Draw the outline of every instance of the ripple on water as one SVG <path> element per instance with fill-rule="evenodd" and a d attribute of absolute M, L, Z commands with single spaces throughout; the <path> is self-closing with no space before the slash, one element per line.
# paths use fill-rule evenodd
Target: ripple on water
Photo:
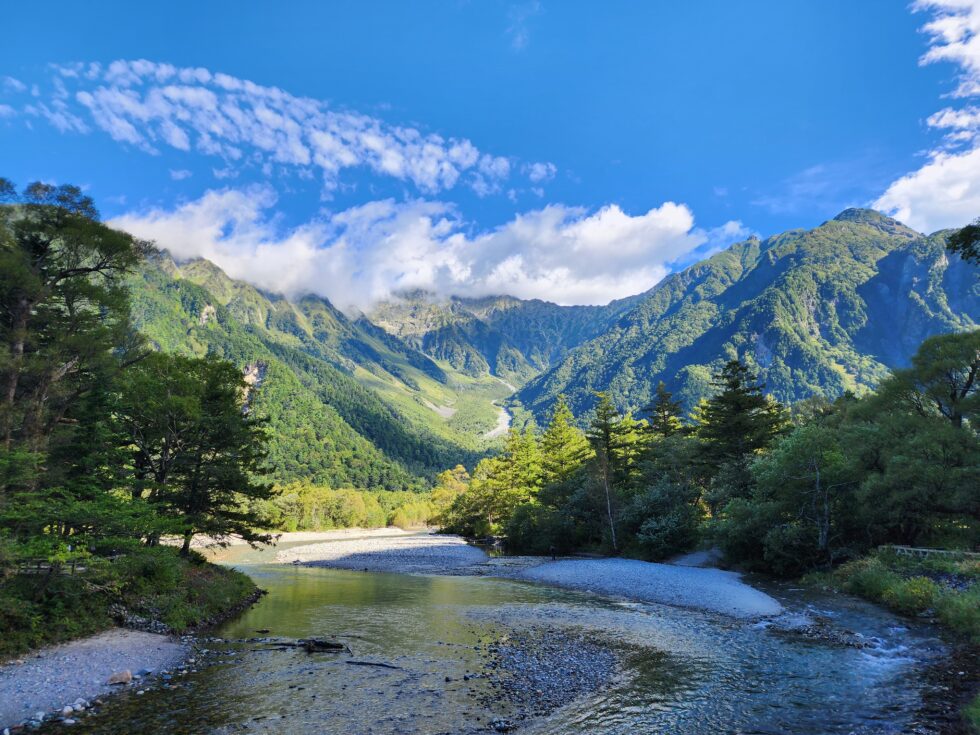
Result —
<path fill-rule="evenodd" d="M 610 735 L 641 732 L 801 734 L 930 732 L 911 724 L 923 687 L 917 676 L 923 662 L 942 651 L 926 631 L 900 623 L 886 612 L 837 598 L 812 600 L 799 592 L 779 596 L 791 613 L 817 614 L 865 636 L 873 645 L 866 648 L 836 646 L 760 628 L 750 622 L 652 604 L 617 603 L 582 593 L 489 578 L 403 576 L 267 565 L 248 569 L 271 594 L 221 632 L 229 639 L 246 639 L 262 628 L 282 637 L 336 636 L 351 646 L 358 660 L 389 663 L 398 669 L 351 666 L 335 654 L 307 654 L 301 650 L 263 651 L 242 643 L 229 646 L 238 655 L 180 682 L 178 688 L 118 699 L 97 716 L 74 726 L 74 732 L 123 733 L 372 733 L 376 735 L 487 732 L 491 718 L 520 716 L 520 704 L 496 697 L 489 683 L 486 644 L 514 631 L 538 630 L 597 635 L 617 649 L 622 676 L 544 718 L 523 722 L 519 731 L 537 735 L 582 732 Z M 561 686 L 561 676 L 535 678 L 544 686 Z"/>

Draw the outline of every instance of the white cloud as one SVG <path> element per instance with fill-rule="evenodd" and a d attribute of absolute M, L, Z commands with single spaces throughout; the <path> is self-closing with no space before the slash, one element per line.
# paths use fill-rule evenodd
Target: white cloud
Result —
<path fill-rule="evenodd" d="M 184 169 L 170 169 L 169 172 L 171 179 L 178 181 L 190 178 L 193 174 L 190 170 Z"/>
<path fill-rule="evenodd" d="M 376 175 L 409 182 L 428 195 L 466 184 L 482 195 L 498 192 L 514 172 L 511 159 L 481 151 L 468 139 L 452 138 L 396 125 L 357 112 L 333 109 L 319 100 L 294 96 L 282 90 L 200 68 L 183 68 L 143 60 L 119 61 L 107 65 L 84 64 L 56 67 L 50 99 L 26 106 L 25 111 L 46 118 L 61 131 L 87 132 L 89 125 L 108 133 L 113 139 L 156 155 L 168 148 L 224 158 L 224 168 L 274 164 L 302 175 L 318 170 L 328 191 L 341 185 L 339 178 L 343 170 L 362 166 Z M 531 164 L 530 174 L 548 179 L 555 173 L 552 164 Z"/>
<path fill-rule="evenodd" d="M 4 76 L 0 81 L 0 87 L 5 91 L 19 93 L 26 91 L 27 87 L 24 83 L 14 77 Z"/>
<path fill-rule="evenodd" d="M 554 204 L 521 215 L 493 230 L 473 235 L 449 203 L 419 200 L 402 203 L 387 200 L 371 202 L 286 230 L 269 213 L 277 199 L 271 187 L 209 191 L 199 199 L 170 210 L 157 209 L 120 216 L 111 223 L 169 249 L 178 258 L 207 257 L 233 276 L 272 291 L 290 294 L 315 293 L 326 297 L 339 306 L 365 309 L 404 290 L 422 288 L 444 296 L 504 294 L 569 303 L 602 303 L 649 289 L 668 272 L 670 264 L 711 243 L 744 235 L 744 228 L 735 221 L 707 234 L 694 226 L 694 217 L 686 206 L 668 202 L 641 215 L 631 216 L 612 204 L 594 212 Z"/>
<path fill-rule="evenodd" d="M 944 131 L 943 140 L 928 154 L 928 160 L 922 167 L 899 178 L 875 201 L 874 206 L 923 231 L 962 226 L 980 215 L 980 110 L 972 104 L 959 107 L 947 107 L 931 116 L 926 123 L 932 128 Z M 959 67 L 958 84 L 950 96 L 959 99 L 980 96 L 980 0 L 919 0 L 913 6 L 914 10 L 931 12 L 934 16 L 923 27 L 931 42 L 920 63 L 952 62 Z"/>
<path fill-rule="evenodd" d="M 9 117 L 13 117 L 16 113 L 13 107 L 4 104 L 0 104 L 0 118 Z"/>
<path fill-rule="evenodd" d="M 555 165 L 549 162 L 537 162 L 527 165 L 525 168 L 530 181 L 536 183 L 551 180 L 555 176 L 557 169 Z"/>

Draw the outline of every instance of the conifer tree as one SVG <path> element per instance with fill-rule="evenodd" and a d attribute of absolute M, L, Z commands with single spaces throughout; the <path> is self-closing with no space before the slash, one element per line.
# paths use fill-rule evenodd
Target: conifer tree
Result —
<path fill-rule="evenodd" d="M 583 463 L 589 451 L 589 445 L 582 431 L 574 425 L 574 416 L 568 406 L 564 396 L 560 395 L 557 400 L 548 426 L 541 439 L 542 465 L 543 481 L 548 484 L 557 484 L 567 481 Z"/>
<path fill-rule="evenodd" d="M 714 376 L 713 385 L 720 390 L 700 407 L 697 416 L 699 421 L 698 436 L 701 441 L 700 462 L 716 487 L 708 500 L 714 512 L 731 497 L 743 497 L 749 493 L 751 480 L 748 474 L 749 460 L 773 441 L 786 425 L 786 415 L 783 407 L 764 394 L 764 387 L 746 365 L 737 360 L 731 360 Z"/>
<path fill-rule="evenodd" d="M 681 418 L 682 406 L 680 401 L 673 400 L 672 393 L 666 390 L 665 382 L 659 381 L 656 391 L 656 397 L 654 401 L 645 411 L 649 416 L 649 430 L 655 437 L 669 437 L 684 431 L 684 426 Z"/>
<path fill-rule="evenodd" d="M 610 397 L 608 392 L 597 392 L 599 401 L 595 409 L 595 415 L 590 425 L 587 437 L 594 451 L 599 482 L 604 496 L 611 543 L 614 551 L 618 551 L 614 512 L 614 487 L 619 440 L 619 425 L 621 418 Z"/>

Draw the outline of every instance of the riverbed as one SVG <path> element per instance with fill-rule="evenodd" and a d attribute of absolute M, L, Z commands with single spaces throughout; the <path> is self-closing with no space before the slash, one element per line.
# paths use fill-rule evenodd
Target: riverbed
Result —
<path fill-rule="evenodd" d="M 762 584 L 787 609 L 785 615 L 803 615 L 850 634 L 859 646 L 808 638 L 770 624 L 653 603 L 626 602 L 578 590 L 563 590 L 525 581 L 484 577 L 376 573 L 269 563 L 277 550 L 255 551 L 241 547 L 223 551 L 223 560 L 248 572 L 269 594 L 245 614 L 215 633 L 228 642 L 204 643 L 214 663 L 164 688 L 121 695 L 96 716 L 72 726 L 75 732 L 122 733 L 371 733 L 375 735 L 494 732 L 492 723 L 535 735 L 655 733 L 857 734 L 938 732 L 917 713 L 928 686 L 920 672 L 945 652 L 929 627 L 908 624 L 877 608 L 849 598 L 819 595 L 784 585 Z M 315 637 L 338 639 L 351 649 L 342 653 L 310 653 L 294 648 L 279 649 L 261 641 Z M 600 659 L 610 668 L 607 679 L 596 686 L 586 662 Z M 563 701 L 560 690 L 577 677 L 586 681 L 571 701 Z M 535 648 L 544 640 L 540 657 L 514 657 L 515 649 Z M 589 655 L 575 658 L 578 647 Z"/>

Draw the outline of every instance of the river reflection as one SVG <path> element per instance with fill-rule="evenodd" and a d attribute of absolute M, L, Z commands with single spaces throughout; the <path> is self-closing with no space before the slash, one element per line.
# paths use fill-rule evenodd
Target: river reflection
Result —
<path fill-rule="evenodd" d="M 487 663 L 477 645 L 517 627 L 572 627 L 600 632 L 627 654 L 625 677 L 545 718 L 523 722 L 519 731 L 544 735 L 571 733 L 798 733 L 802 734 L 931 732 L 928 726 L 913 723 L 922 692 L 918 671 L 942 649 L 927 630 L 901 628 L 893 616 L 861 603 L 839 599 L 804 598 L 788 590 L 774 590 L 791 608 L 811 607 L 875 641 L 868 649 L 842 648 L 773 633 L 753 624 L 663 606 L 616 603 L 591 596 L 499 579 L 378 574 L 267 564 L 265 555 L 238 549 L 226 556 L 270 592 L 256 606 L 218 632 L 224 638 L 335 636 L 350 645 L 354 660 L 397 667 L 350 666 L 349 656 L 263 649 L 259 644 L 235 643 L 221 663 L 182 679 L 178 688 L 118 697 L 98 715 L 72 727 L 75 732 L 126 733 L 370 733 L 379 735 L 488 732 L 490 719 L 518 715 L 507 702 L 486 702 L 488 684 L 480 678 L 464 680 L 463 675 L 481 672 Z"/>

